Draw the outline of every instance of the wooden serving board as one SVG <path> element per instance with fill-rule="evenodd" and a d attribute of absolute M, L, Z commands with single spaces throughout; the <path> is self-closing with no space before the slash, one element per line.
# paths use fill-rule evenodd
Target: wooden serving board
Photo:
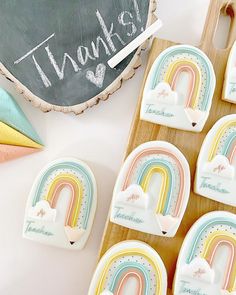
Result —
<path fill-rule="evenodd" d="M 197 158 L 203 141 L 208 131 L 218 119 L 225 115 L 229 114 L 236 113 L 236 105 L 231 104 L 221 100 L 225 70 L 229 53 L 234 40 L 236 39 L 236 21 L 233 15 L 236 15 L 236 0 L 231 1 L 229 6 L 229 0 L 212 0 L 210 6 L 201 44 L 200 48 L 207 54 L 213 63 L 217 79 L 217 84 L 210 115 L 204 130 L 200 133 L 195 133 L 173 129 L 146 122 L 140 120 L 140 109 L 145 82 L 150 69 L 157 56 L 166 48 L 175 44 L 171 42 L 162 40 L 155 39 L 151 49 L 135 115 L 125 156 L 126 158 L 132 150 L 142 143 L 153 140 L 162 140 L 170 142 L 179 148 L 186 157 L 190 165 L 192 180 L 192 188 L 193 188 L 196 165 Z M 137 239 L 145 242 L 152 246 L 160 255 L 164 262 L 168 273 L 168 294 L 171 294 L 172 283 L 175 271 L 175 267 L 181 245 L 188 231 L 193 224 L 199 217 L 208 212 L 216 210 L 225 210 L 236 213 L 236 208 L 225 205 L 197 195 L 191 191 L 190 200 L 183 220 L 175 238 L 165 238 L 151 235 L 128 229 L 110 222 L 108 217 L 100 253 L 100 257 L 112 246 L 120 241 L 127 240 Z M 228 7 L 227 11 L 233 18 L 227 49 L 221 50 L 217 49 L 213 46 L 213 42 L 220 12 Z"/>

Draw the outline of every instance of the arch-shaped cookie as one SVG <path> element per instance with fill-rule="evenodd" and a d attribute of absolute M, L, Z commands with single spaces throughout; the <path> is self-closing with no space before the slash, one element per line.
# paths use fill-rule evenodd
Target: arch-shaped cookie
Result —
<path fill-rule="evenodd" d="M 160 257 L 155 250 L 145 243 L 137 241 L 126 241 L 117 244 L 108 250 L 102 258 L 99 263 L 94 274 L 89 290 L 88 295 L 148 295 L 152 294 L 159 295 L 166 295 L 167 287 L 167 276 L 165 267 Z"/>
<path fill-rule="evenodd" d="M 177 45 L 164 50 L 157 58 L 153 64 L 148 76 L 144 90 L 141 111 L 141 119 L 174 128 L 198 132 L 202 130 L 208 117 L 212 102 L 216 81 L 214 70 L 211 62 L 207 56 L 199 49 L 192 46 L 184 45 Z"/>
<path fill-rule="evenodd" d="M 26 209 L 23 233 L 24 237 L 29 239 L 56 246 L 71 249 L 81 249 L 85 245 L 91 230 L 95 213 L 97 200 L 96 185 L 95 179 L 93 174 L 89 167 L 83 162 L 73 158 L 64 158 L 55 161 L 46 166 L 40 173 L 35 181 L 29 196 Z M 70 191 L 69 198 L 64 196 L 62 190 L 67 187 Z"/>
<path fill-rule="evenodd" d="M 187 294 L 227 295 L 236 295 L 236 215 L 228 212 L 216 211 L 207 214 L 200 218 L 192 227 L 186 237 L 182 246 L 178 259 L 174 285 L 174 295 Z"/>
<path fill-rule="evenodd" d="M 179 226 L 183 216 L 189 199 L 190 183 L 190 174 L 188 162 L 180 151 L 176 147 L 169 143 L 161 141 L 151 141 L 143 144 L 136 148 L 127 158 L 120 172 L 114 189 L 111 214 L 111 221 L 126 227 L 148 233 L 170 237 L 174 236 Z"/>
<path fill-rule="evenodd" d="M 208 133 L 204 141 L 198 158 L 196 175 L 195 180 L 195 192 L 198 194 L 220 202 L 234 206 L 236 206 L 236 200 L 235 196 L 236 186 L 235 163 L 236 141 L 236 114 L 225 116 L 216 122 L 216 123 Z"/>

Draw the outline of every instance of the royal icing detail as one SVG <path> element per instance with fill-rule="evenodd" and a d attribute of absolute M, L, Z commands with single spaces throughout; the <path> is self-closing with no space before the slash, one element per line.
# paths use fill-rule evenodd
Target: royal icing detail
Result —
<path fill-rule="evenodd" d="M 198 194 L 220 202 L 234 206 L 236 206 L 236 200 L 235 196 L 236 188 L 235 162 L 236 142 L 236 114 L 233 115 L 229 115 L 222 118 L 214 125 L 207 135 L 204 141 L 198 158 L 196 175 L 195 180 L 195 192 Z"/>
<path fill-rule="evenodd" d="M 202 130 L 208 117 L 212 102 L 216 81 L 214 70 L 210 60 L 201 50 L 192 46 L 182 45 L 177 45 L 169 48 L 162 52 L 154 62 L 150 71 L 145 85 L 141 109 L 141 119 L 144 120 L 174 128 L 198 132 Z"/>
<path fill-rule="evenodd" d="M 230 52 L 230 53 L 226 70 L 224 87 L 223 94 L 223 100 L 230 101 L 228 102 L 236 103 L 236 40 Z"/>
<path fill-rule="evenodd" d="M 23 232 L 23 237 L 47 244 L 70 249 L 82 249 L 88 239 L 91 229 L 95 213 L 97 200 L 96 185 L 95 179 L 93 174 L 89 167 L 83 162 L 73 158 L 66 158 L 57 160 L 51 163 L 41 171 L 34 184 L 30 193 L 26 209 Z M 68 192 L 63 189 L 69 188 L 69 199 Z"/>
<path fill-rule="evenodd" d="M 7 92 L 4 89 L 0 88 L 0 163 L 6 161 L 10 160 L 29 154 L 39 151 L 43 147 L 42 142 L 23 112 L 12 96 Z"/>
<path fill-rule="evenodd" d="M 167 289 L 167 276 L 165 267 L 161 259 L 155 250 L 146 244 L 138 241 L 126 241 L 117 244 L 108 250 L 99 262 L 90 285 L 88 295 L 146 295 L 166 295 Z"/>
<path fill-rule="evenodd" d="M 216 211 L 207 214 L 200 218 L 193 226 L 190 230 L 185 239 L 180 252 L 177 264 L 174 286 L 174 295 L 194 294 L 201 295 L 236 295 L 236 215 L 231 213 L 220 211 Z"/>
<path fill-rule="evenodd" d="M 170 237 L 174 236 L 179 226 L 184 214 L 189 199 L 190 183 L 190 175 L 189 166 L 184 156 L 176 147 L 169 143 L 161 141 L 154 141 L 145 143 L 136 148 L 127 158 L 121 170 L 117 179 L 113 194 L 112 206 L 110 219 L 114 223 L 133 229 L 152 234 Z"/>

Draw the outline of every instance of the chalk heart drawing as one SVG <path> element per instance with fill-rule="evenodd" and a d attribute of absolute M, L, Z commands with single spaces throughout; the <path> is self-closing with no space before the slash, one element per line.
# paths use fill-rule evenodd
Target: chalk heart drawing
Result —
<path fill-rule="evenodd" d="M 96 66 L 96 71 L 95 73 L 89 70 L 86 74 L 86 78 L 91 82 L 97 86 L 97 87 L 102 88 L 105 75 L 106 70 L 106 66 L 104 64 L 100 64 Z"/>
<path fill-rule="evenodd" d="M 43 0 L 37 1 L 25 0 L 19 1 L 9 0 L 2 3 L 0 13 L 0 30 L 2 41 L 0 45 L 0 68 L 5 75 L 17 85 L 19 90 L 37 106 L 44 110 L 51 110 L 80 113 L 89 106 L 96 104 L 99 99 L 105 99 L 117 89 L 120 82 L 130 76 L 129 74 L 140 64 L 139 54 L 141 48 L 135 50 L 119 64 L 114 68 L 108 67 L 108 61 L 138 36 L 153 22 L 154 0 L 102 0 L 90 1 L 84 0 L 76 1 L 72 0 L 62 1 L 58 4 L 58 0 Z M 5 21 L 6 15 L 12 21 L 9 23 Z"/>

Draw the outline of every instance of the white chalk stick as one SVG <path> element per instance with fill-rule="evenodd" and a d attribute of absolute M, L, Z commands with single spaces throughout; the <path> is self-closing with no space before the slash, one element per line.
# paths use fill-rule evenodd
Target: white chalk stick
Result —
<path fill-rule="evenodd" d="M 131 53 L 143 43 L 157 31 L 161 28 L 163 24 L 161 20 L 157 19 L 159 20 L 156 21 L 143 32 L 132 41 L 125 47 L 114 56 L 108 61 L 108 65 L 112 68 L 116 67 L 119 63 L 123 60 Z"/>

